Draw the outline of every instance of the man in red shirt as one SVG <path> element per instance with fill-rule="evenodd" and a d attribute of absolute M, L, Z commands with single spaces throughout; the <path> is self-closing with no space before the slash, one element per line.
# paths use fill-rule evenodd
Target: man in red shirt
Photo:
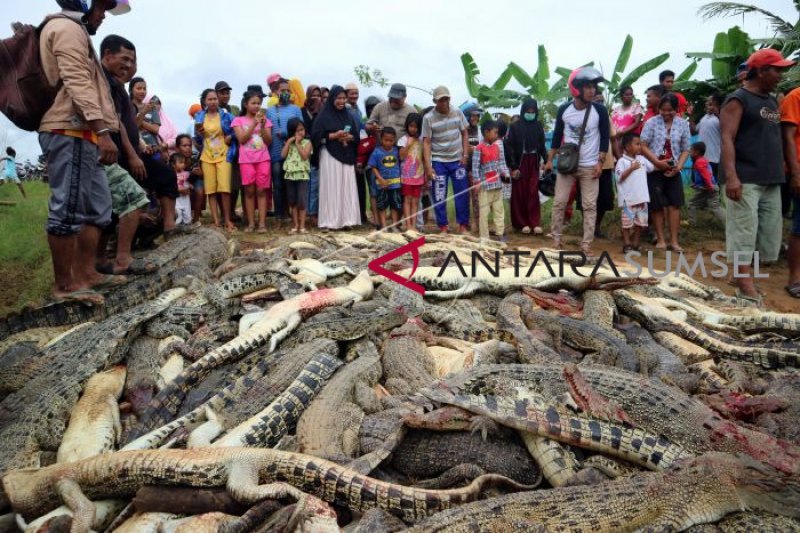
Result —
<path fill-rule="evenodd" d="M 684 117 L 688 108 L 688 103 L 686 98 L 681 93 L 672 90 L 675 80 L 675 73 L 670 70 L 664 70 L 659 75 L 659 82 L 664 88 L 666 92 L 672 92 L 678 99 L 678 105 L 677 112 L 679 116 Z"/>

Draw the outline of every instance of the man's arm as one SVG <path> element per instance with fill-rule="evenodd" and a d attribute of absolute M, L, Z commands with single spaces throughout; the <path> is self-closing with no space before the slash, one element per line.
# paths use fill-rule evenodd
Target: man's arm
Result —
<path fill-rule="evenodd" d="M 466 128 L 461 130 L 462 142 L 462 155 L 461 162 L 464 167 L 468 166 L 467 165 L 470 147 L 469 142 L 468 132 Z"/>
<path fill-rule="evenodd" d="M 721 155 L 721 162 L 725 178 L 725 186 L 726 196 L 733 201 L 738 201 L 741 199 L 742 191 L 741 183 L 736 172 L 735 159 L 736 161 L 735 140 L 740 125 L 743 112 L 743 107 L 741 103 L 738 99 L 731 99 L 721 108 L 720 115 Z"/>
<path fill-rule="evenodd" d="M 143 180 L 147 178 L 146 167 L 131 143 L 125 127 L 120 127 L 120 135 L 124 151 L 127 155 L 129 165 L 131 169 L 131 172 L 136 179 Z"/>
<path fill-rule="evenodd" d="M 795 196 L 800 196 L 800 162 L 798 162 L 798 157 L 795 140 L 798 127 L 797 123 L 786 122 L 782 122 L 784 157 L 787 168 L 789 169 L 791 178 L 790 185 L 792 191 Z"/>
<path fill-rule="evenodd" d="M 435 179 L 435 173 L 432 166 L 432 158 L 431 140 L 428 136 L 423 139 L 423 161 L 426 173 L 430 179 Z"/>

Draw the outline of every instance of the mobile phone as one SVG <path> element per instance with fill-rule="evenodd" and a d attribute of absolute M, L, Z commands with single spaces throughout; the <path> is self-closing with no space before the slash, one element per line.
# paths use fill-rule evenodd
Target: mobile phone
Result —
<path fill-rule="evenodd" d="M 346 133 L 350 133 L 351 129 L 351 127 L 350 125 L 346 125 L 343 129 Z"/>

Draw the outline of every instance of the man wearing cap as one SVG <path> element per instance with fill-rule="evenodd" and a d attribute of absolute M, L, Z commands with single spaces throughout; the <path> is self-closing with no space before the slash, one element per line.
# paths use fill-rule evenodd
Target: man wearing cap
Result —
<path fill-rule="evenodd" d="M 117 7 L 116 0 L 93 0 L 90 8 L 88 0 L 57 0 L 62 17 L 51 20 L 43 28 L 40 38 L 40 55 L 43 72 L 52 86 L 62 85 L 53 104 L 43 117 L 39 129 L 39 141 L 48 166 L 51 194 L 46 228 L 54 272 L 52 295 L 56 300 L 69 300 L 102 306 L 104 298 L 96 289 L 126 281 L 124 277 L 102 275 L 95 269 L 95 255 L 101 231 L 111 220 L 111 195 L 103 165 L 117 162 L 118 150 L 110 134 L 119 131 L 119 123 L 104 72 L 89 38 L 95 34 L 105 18 L 105 12 Z"/>
<path fill-rule="evenodd" d="M 776 99 L 770 94 L 776 89 L 785 69 L 795 64 L 773 49 L 760 49 L 747 59 L 748 70 L 743 86 L 731 94 L 723 104 L 720 115 L 720 124 L 722 144 L 722 171 L 725 177 L 725 192 L 728 199 L 726 217 L 726 244 L 728 262 L 734 263 L 733 281 L 738 285 L 737 295 L 760 303 L 760 297 L 754 283 L 752 268 L 754 252 L 758 251 L 760 260 L 771 262 L 778 260 L 782 230 L 781 185 L 785 182 L 781 133 L 781 117 Z"/>
<path fill-rule="evenodd" d="M 231 167 L 230 215 L 231 221 L 237 223 L 242 221 L 241 217 L 236 213 L 236 207 L 239 202 L 241 187 L 241 176 L 239 164 L 233 163 Z M 239 107 L 230 105 L 232 93 L 232 89 L 228 83 L 224 81 L 220 81 L 215 84 L 215 92 L 217 93 L 219 101 L 219 107 L 225 109 L 234 116 L 238 116 L 239 112 Z M 238 161 L 238 142 L 235 135 L 231 137 L 231 143 L 234 153 L 232 161 Z"/>
<path fill-rule="evenodd" d="M 369 117 L 369 122 L 377 124 L 379 128 L 388 127 L 394 128 L 397 133 L 397 138 L 399 139 L 406 135 L 405 122 L 408 115 L 417 111 L 414 107 L 406 103 L 406 99 L 407 93 L 406 86 L 401 83 L 396 83 L 392 85 L 388 94 L 388 101 L 377 103 Z"/>
<path fill-rule="evenodd" d="M 469 187 L 466 168 L 466 160 L 469 149 L 466 119 L 461 111 L 450 106 L 450 93 L 446 86 L 438 86 L 433 92 L 434 109 L 425 115 L 422 123 L 423 157 L 426 173 L 431 180 L 432 193 L 437 224 L 443 234 L 448 232 L 447 200 L 448 180 L 452 182 L 457 221 L 461 233 L 468 233 L 469 219 Z"/>
<path fill-rule="evenodd" d="M 347 109 L 356 121 L 360 128 L 363 128 L 363 115 L 358 106 L 358 101 L 360 94 L 358 86 L 354 83 L 350 82 L 345 87 L 347 99 Z"/>

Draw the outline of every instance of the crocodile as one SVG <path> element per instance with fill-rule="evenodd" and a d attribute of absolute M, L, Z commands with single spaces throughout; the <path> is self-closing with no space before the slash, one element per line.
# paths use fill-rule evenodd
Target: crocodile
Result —
<path fill-rule="evenodd" d="M 532 324 L 534 312 L 533 303 L 530 298 L 516 292 L 505 297 L 498 306 L 497 319 L 498 330 L 508 332 L 511 337 L 511 344 L 516 346 L 518 354 L 518 360 L 525 363 L 544 362 L 555 362 L 561 359 L 559 354 L 535 336 L 527 325 Z"/>
<path fill-rule="evenodd" d="M 747 457 L 718 453 L 709 453 L 684 461 L 665 472 L 640 474 L 630 478 L 593 486 L 569 487 L 512 494 L 473 503 L 443 512 L 421 522 L 408 532 L 490 532 L 569 531 L 579 533 L 591 533 L 631 531 L 683 531 L 694 525 L 716 521 L 728 514 L 752 508 L 792 517 L 800 516 L 800 488 L 797 481 Z"/>
<path fill-rule="evenodd" d="M 581 375 L 596 393 L 607 398 L 613 398 L 629 417 L 635 428 L 643 428 L 697 454 L 709 451 L 744 453 L 788 473 L 800 471 L 800 450 L 791 444 L 725 420 L 699 400 L 689 396 L 678 388 L 616 368 L 587 366 L 580 369 Z M 439 382 L 436 388 L 451 394 L 472 395 L 513 396 L 519 387 L 545 395 L 547 399 L 560 397 L 571 391 L 565 381 L 564 366 L 551 364 L 526 365 L 489 365 L 477 367 Z"/>
<path fill-rule="evenodd" d="M 74 461 L 113 451 L 121 433 L 120 418 L 118 400 L 121 395 L 126 376 L 126 367 L 119 365 L 107 371 L 96 374 L 87 381 L 82 394 L 72 411 L 69 422 L 58 450 L 57 461 L 61 463 Z"/>
<path fill-rule="evenodd" d="M 46 327 L 33 328 L 13 334 L 1 341 L 0 342 L 0 364 L 2 364 L 3 355 L 12 346 L 19 343 L 28 343 L 39 349 L 50 343 L 54 339 L 69 330 L 71 326 L 65 325 L 64 326 Z"/>
<path fill-rule="evenodd" d="M 731 341 L 726 342 L 712 336 L 707 332 L 702 330 L 674 317 L 668 309 L 655 300 L 635 293 L 631 291 L 617 290 L 613 295 L 621 311 L 638 321 L 649 331 L 668 331 L 680 336 L 708 350 L 719 357 L 752 362 L 768 369 L 780 368 L 788 366 L 796 368 L 800 367 L 800 353 L 780 350 Z"/>
<path fill-rule="evenodd" d="M 677 356 L 687 365 L 691 365 L 712 359 L 713 355 L 707 350 L 669 331 L 659 331 L 657 332 L 652 332 L 654 339 L 662 346 Z"/>
<path fill-rule="evenodd" d="M 685 531 L 692 533 L 759 533 L 772 532 L 795 533 L 800 532 L 800 520 L 794 518 L 772 514 L 760 511 L 747 511 L 728 515 L 713 525 L 707 524 L 691 527 Z"/>
<path fill-rule="evenodd" d="M 314 286 L 324 284 L 328 279 L 347 274 L 355 277 L 357 273 L 348 265 L 342 261 L 329 261 L 323 262 L 313 259 L 290 260 L 288 271 L 292 274 L 295 281 L 305 285 L 310 284 Z"/>
<path fill-rule="evenodd" d="M 338 355 L 338 347 L 334 341 L 326 339 L 317 339 L 288 351 L 280 350 L 270 353 L 263 353 L 264 349 L 255 351 L 251 359 L 255 364 L 232 383 L 218 392 L 211 398 L 185 415 L 150 432 L 135 440 L 130 439 L 123 450 L 151 448 L 160 445 L 177 430 L 184 428 L 188 431 L 196 429 L 198 438 L 207 433 L 218 432 L 219 423 L 226 429 L 234 427 L 258 412 L 261 406 L 272 401 L 287 388 L 313 356 L 320 354 L 334 356 Z M 217 419 L 206 426 L 201 425 L 206 419 L 207 408 L 217 414 Z"/>
<path fill-rule="evenodd" d="M 297 283 L 288 272 L 283 272 L 274 270 L 261 273 L 229 278 L 216 284 L 215 288 L 219 293 L 222 298 L 229 299 L 244 295 L 267 287 L 273 287 L 277 289 L 285 301 L 305 292 L 306 288 L 314 288 L 309 284 L 305 284 Z"/>
<path fill-rule="evenodd" d="M 53 520 L 60 517 L 71 517 L 63 522 L 66 527 L 63 531 L 68 531 L 73 513 L 67 506 L 62 506 L 29 523 L 25 523 L 21 516 L 17 515 L 17 523 L 20 529 L 28 533 L 37 533 L 61 531 Z M 124 508 L 125 502 L 121 500 L 102 500 L 94 502 L 96 506 L 96 514 L 92 529 L 95 531 L 101 531 L 110 525 L 115 516 Z"/>
<path fill-rule="evenodd" d="M 628 343 L 638 355 L 640 362 L 647 361 L 649 371 L 647 375 L 651 375 L 666 383 L 675 385 L 688 392 L 695 391 L 697 384 L 697 376 L 689 373 L 687 368 L 683 361 L 672 352 L 656 342 L 648 331 L 636 325 L 629 325 L 624 327 L 624 335 Z"/>
<path fill-rule="evenodd" d="M 211 446 L 220 447 L 246 446 L 251 447 L 273 447 L 280 439 L 293 430 L 308 404 L 312 401 L 334 373 L 344 363 L 336 357 L 332 357 L 323 353 L 314 356 L 298 375 L 291 385 L 266 407 L 255 415 L 232 429 L 221 438 L 212 444 L 208 441 Z"/>
<path fill-rule="evenodd" d="M 607 332 L 624 341 L 626 337 L 614 329 L 614 319 L 618 314 L 617 308 L 612 296 L 608 291 L 601 291 L 591 290 L 585 292 L 583 296 L 583 321 L 600 327 Z"/>
<path fill-rule="evenodd" d="M 141 335 L 132 342 L 126 359 L 128 376 L 125 385 L 123 398 L 130 404 L 132 413 L 139 417 L 158 390 L 158 377 L 163 360 L 162 355 L 159 351 L 160 340 L 147 335 Z"/>
<path fill-rule="evenodd" d="M 145 322 L 162 311 L 173 301 L 185 293 L 185 289 L 171 289 L 154 299 L 84 329 L 41 351 L 38 357 L 47 362 L 22 390 L 8 396 L 0 404 L 0 473 L 12 468 L 38 465 L 41 452 L 47 450 L 56 451 L 61 441 L 68 417 L 79 397 L 82 387 L 89 378 L 101 370 L 120 363 L 130 342 L 137 334 L 137 329 Z"/>
<path fill-rule="evenodd" d="M 364 416 L 379 410 L 380 406 L 373 390 L 382 374 L 381 360 L 373 344 L 369 343 L 374 354 L 364 354 L 338 371 L 325 388 L 310 404 L 299 420 L 296 431 L 300 452 L 338 462 L 348 461 L 356 457 L 359 451 L 358 433 Z"/>
<path fill-rule="evenodd" d="M 252 448 L 203 448 L 187 450 L 176 449 L 123 451 L 75 462 L 36 469 L 25 469 L 8 472 L 1 481 L 14 511 L 29 519 L 47 513 L 65 502 L 75 513 L 72 529 L 74 533 L 88 532 L 95 513 L 95 506 L 90 500 L 109 497 L 129 498 L 145 485 L 164 486 L 225 487 L 234 499 L 248 506 L 263 500 L 289 497 L 300 500 L 306 492 L 331 503 L 359 511 L 375 508 L 384 509 L 410 523 L 418 521 L 440 511 L 478 499 L 486 488 L 498 487 L 510 490 L 522 490 L 529 488 L 501 476 L 491 474 L 479 477 L 466 487 L 447 490 L 425 490 L 388 483 L 359 474 L 337 464 L 307 455 L 268 449 Z"/>
<path fill-rule="evenodd" d="M 382 353 L 383 373 L 387 389 L 391 392 L 402 394 L 409 394 L 435 381 L 434 374 L 435 370 L 433 361 L 427 353 L 427 347 L 423 339 L 428 334 L 415 322 L 410 320 L 402 326 L 393 330 L 384 343 Z"/>
<path fill-rule="evenodd" d="M 158 267 L 158 271 L 137 277 L 106 295 L 104 306 L 87 306 L 78 302 L 63 302 L 50 304 L 36 309 L 26 310 L 0 319 L 0 341 L 12 334 L 36 327 L 52 327 L 77 324 L 89 321 L 99 321 L 116 315 L 154 298 L 172 286 L 171 272 L 180 264 L 193 258 L 209 264 L 220 263 L 225 257 L 227 252 L 224 239 L 219 233 L 209 229 L 199 228 L 197 232 L 168 241 L 152 252 L 148 254 L 147 259 Z"/>
<path fill-rule="evenodd" d="M 229 342 L 207 354 L 185 369 L 178 378 L 163 389 L 153 398 L 147 410 L 142 416 L 138 428 L 131 433 L 130 439 L 138 438 L 146 432 L 168 422 L 175 416 L 189 389 L 195 385 L 216 367 L 239 359 L 257 347 L 269 345 L 269 352 L 274 351 L 277 345 L 306 318 L 315 314 L 328 307 L 359 301 L 369 297 L 373 290 L 372 282 L 366 272 L 362 272 L 346 287 L 334 289 L 323 289 L 303 294 L 279 303 L 272 307 L 249 329 Z"/>

